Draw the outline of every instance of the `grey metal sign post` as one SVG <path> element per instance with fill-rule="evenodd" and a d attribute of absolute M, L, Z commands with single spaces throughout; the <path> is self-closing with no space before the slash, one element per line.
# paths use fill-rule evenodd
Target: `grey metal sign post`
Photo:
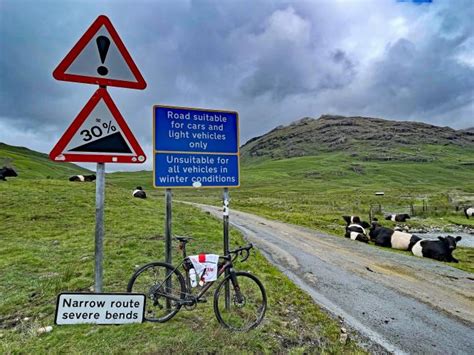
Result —
<path fill-rule="evenodd" d="M 94 292 L 98 293 L 102 293 L 103 277 L 103 250 L 104 228 L 104 213 L 105 191 L 105 163 L 97 163 L 96 190 L 96 215 L 95 238 L 95 283 Z"/>
<path fill-rule="evenodd" d="M 166 215 L 165 224 L 165 262 L 172 265 L 172 243 L 171 239 L 172 233 L 172 189 L 166 189 L 165 194 Z M 170 270 L 168 270 L 167 278 L 166 283 L 167 292 L 171 292 L 172 285 L 170 275 Z M 171 309 L 171 303 L 169 299 L 167 299 L 166 302 L 167 309 Z"/>
<path fill-rule="evenodd" d="M 230 200 L 228 188 L 224 188 L 223 191 L 223 235 L 224 245 L 223 247 L 224 251 L 224 255 L 228 255 L 230 247 L 229 246 L 229 204 Z M 225 285 L 225 308 L 228 310 L 230 307 L 230 290 L 229 285 L 227 282 Z M 227 276 L 229 272 L 227 268 L 224 275 Z"/>

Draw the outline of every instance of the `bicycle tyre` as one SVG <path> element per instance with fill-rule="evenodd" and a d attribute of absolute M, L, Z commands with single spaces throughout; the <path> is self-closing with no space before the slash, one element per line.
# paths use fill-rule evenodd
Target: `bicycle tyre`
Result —
<path fill-rule="evenodd" d="M 153 322 L 165 322 L 171 319 L 180 309 L 182 304 L 175 299 L 185 300 L 186 292 L 185 282 L 182 274 L 171 265 L 163 262 L 153 262 L 143 266 L 132 275 L 127 287 L 127 292 L 140 293 L 145 294 L 146 298 L 144 317 L 145 320 Z M 167 272 L 171 273 L 171 286 L 174 288 L 170 292 L 162 288 L 165 283 Z M 171 309 L 167 309 L 168 299 L 170 304 Z M 164 315 L 158 315 L 158 311 L 162 311 Z M 173 287 L 175 283 L 180 287 Z"/>
<path fill-rule="evenodd" d="M 218 286 L 214 294 L 214 312 L 219 323 L 226 328 L 237 331 L 248 331 L 258 326 L 264 318 L 267 306 L 267 300 L 265 288 L 259 279 L 255 276 L 246 272 L 235 272 L 240 290 L 245 300 L 242 304 L 237 301 L 235 291 L 231 281 L 231 275 L 226 276 Z M 230 301 L 229 310 L 225 310 L 225 285 L 229 284 L 230 296 Z M 250 300 L 254 304 L 249 304 Z M 248 318 L 246 323 L 244 318 Z M 242 310 L 246 307 L 245 311 Z"/>

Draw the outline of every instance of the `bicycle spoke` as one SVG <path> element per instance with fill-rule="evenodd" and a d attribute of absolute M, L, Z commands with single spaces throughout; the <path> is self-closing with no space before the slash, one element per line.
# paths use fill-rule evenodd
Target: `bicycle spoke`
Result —
<path fill-rule="evenodd" d="M 236 330 L 247 330 L 251 329 L 259 324 L 263 318 L 266 308 L 266 296 L 263 287 L 259 281 L 251 275 L 244 273 L 237 273 L 237 277 L 239 290 L 235 289 L 228 278 L 220 285 L 215 295 L 215 310 L 218 320 L 226 327 Z M 230 292 L 230 303 L 228 308 L 225 307 L 225 297 L 224 286 L 226 282 L 229 286 Z"/>
<path fill-rule="evenodd" d="M 136 272 L 129 283 L 128 290 L 130 292 L 145 294 L 147 299 L 145 313 L 145 320 L 163 322 L 169 319 L 177 313 L 181 306 L 180 300 L 184 299 L 184 281 L 182 275 L 166 264 L 157 262 L 145 266 Z"/>

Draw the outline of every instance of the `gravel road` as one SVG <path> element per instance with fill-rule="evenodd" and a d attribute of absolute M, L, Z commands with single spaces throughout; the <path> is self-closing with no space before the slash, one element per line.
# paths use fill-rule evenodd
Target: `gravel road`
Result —
<path fill-rule="evenodd" d="M 419 354 L 474 354 L 474 275 L 454 268 L 446 264 L 427 259 L 396 253 L 373 247 L 344 238 L 339 238 L 306 228 L 270 220 L 247 213 L 231 210 L 230 224 L 238 229 L 274 264 L 303 289 L 311 295 L 316 302 L 331 313 L 344 319 L 345 324 L 362 336 L 358 339 L 369 339 L 368 349 L 377 352 L 370 344 L 376 343 L 389 352 Z M 193 205 L 220 218 L 222 214 L 220 208 L 204 205 Z"/>

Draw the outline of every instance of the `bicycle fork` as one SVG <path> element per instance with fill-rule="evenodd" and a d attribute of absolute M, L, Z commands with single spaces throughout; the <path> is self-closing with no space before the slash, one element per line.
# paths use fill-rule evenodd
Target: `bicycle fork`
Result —
<path fill-rule="evenodd" d="M 240 293 L 240 288 L 238 282 L 235 270 L 232 268 L 231 267 L 229 271 L 230 277 L 230 281 L 231 279 L 232 286 L 235 292 L 234 297 L 234 302 L 237 305 L 243 304 L 244 298 L 241 292 Z"/>

